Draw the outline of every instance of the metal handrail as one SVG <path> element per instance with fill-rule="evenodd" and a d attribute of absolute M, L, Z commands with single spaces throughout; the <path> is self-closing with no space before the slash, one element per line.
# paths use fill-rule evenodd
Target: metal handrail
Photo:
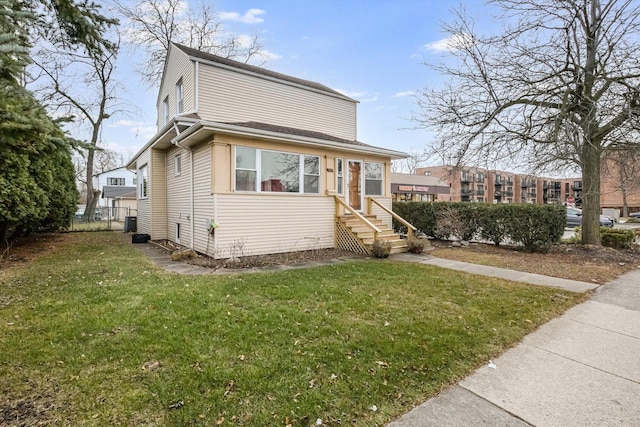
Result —
<path fill-rule="evenodd" d="M 386 212 L 403 225 L 407 227 L 407 237 L 412 238 L 417 228 L 411 224 L 403 218 L 396 213 L 373 198 L 367 198 L 368 202 L 368 210 L 371 214 L 371 204 L 374 203 Z"/>

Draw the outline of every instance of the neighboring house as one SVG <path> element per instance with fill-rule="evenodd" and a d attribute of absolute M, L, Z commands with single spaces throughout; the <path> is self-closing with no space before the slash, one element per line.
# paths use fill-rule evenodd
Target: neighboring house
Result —
<path fill-rule="evenodd" d="M 130 192 L 136 190 L 136 173 L 124 167 L 114 169 L 93 175 L 93 184 L 94 188 L 100 190 L 101 194 L 98 201 L 97 207 L 107 207 L 116 208 L 118 203 L 113 195 L 120 196 L 124 193 Z M 111 190 L 104 191 L 107 186 Z M 135 210 L 135 204 L 131 206 Z"/>
<path fill-rule="evenodd" d="M 102 191 L 101 198 L 111 201 L 108 207 L 111 209 L 111 216 L 113 220 L 120 221 L 124 221 L 124 218 L 128 216 L 137 216 L 137 196 L 136 187 L 122 186 L 103 186 Z"/>
<path fill-rule="evenodd" d="M 421 201 L 425 202 L 446 201 L 449 199 L 450 189 L 448 183 L 435 176 L 420 175 L 401 173 L 391 173 L 391 189 L 393 201 Z"/>
<path fill-rule="evenodd" d="M 390 233 L 391 216 L 384 209 L 369 201 L 370 196 L 389 210 L 391 206 L 391 160 L 407 157 L 402 152 L 371 146 L 356 140 L 356 101 L 323 85 L 208 54 L 172 43 L 168 53 L 158 97 L 158 132 L 133 158 L 127 167 L 138 175 L 138 201 L 137 232 L 149 234 L 153 240 L 170 240 L 217 258 L 336 247 L 366 252 L 373 236 L 380 238 Z M 360 231 L 353 223 L 354 218 L 370 233 L 357 238 Z M 372 211 L 379 219 L 363 220 L 360 213 Z M 342 214 L 352 209 L 350 225 Z"/>

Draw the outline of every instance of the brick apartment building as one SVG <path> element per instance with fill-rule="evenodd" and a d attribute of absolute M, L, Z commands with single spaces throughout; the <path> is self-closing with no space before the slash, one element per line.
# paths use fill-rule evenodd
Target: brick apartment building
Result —
<path fill-rule="evenodd" d="M 583 189 L 581 178 L 567 178 L 561 179 L 518 174 L 511 172 L 478 168 L 463 168 L 453 171 L 451 166 L 418 167 L 415 174 L 436 177 L 448 184 L 450 188 L 448 199 L 441 196 L 439 200 L 484 202 L 493 203 L 528 203 L 551 204 L 568 204 L 581 207 Z M 622 209 L 622 195 L 614 172 L 603 176 L 601 182 L 601 208 L 609 208 Z M 640 211 L 640 188 L 626 195 L 629 212 Z"/>

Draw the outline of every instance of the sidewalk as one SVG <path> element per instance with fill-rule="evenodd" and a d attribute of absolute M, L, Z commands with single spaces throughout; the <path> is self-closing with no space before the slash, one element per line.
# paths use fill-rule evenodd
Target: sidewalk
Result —
<path fill-rule="evenodd" d="M 465 379 L 391 423 L 387 427 L 464 426 L 640 426 L 640 316 L 640 268 L 626 274 L 596 289 L 591 299 L 573 308 L 526 337 L 521 343 L 493 361 L 494 367 L 482 367 Z M 478 266 L 429 257 L 419 262 L 481 274 L 534 283 L 574 290 L 596 288 L 593 284 L 560 280 L 538 275 L 525 275 L 518 279 L 513 271 Z"/>

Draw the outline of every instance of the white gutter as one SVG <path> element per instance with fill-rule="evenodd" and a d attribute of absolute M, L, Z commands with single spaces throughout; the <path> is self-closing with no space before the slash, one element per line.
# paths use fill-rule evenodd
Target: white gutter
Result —
<path fill-rule="evenodd" d="M 358 152 L 389 156 L 396 159 L 407 158 L 408 154 L 398 151 L 369 146 L 364 146 L 308 137 L 292 135 L 276 132 L 250 128 L 234 125 L 225 124 L 216 122 L 199 121 L 172 139 L 172 143 L 179 144 L 185 139 L 194 135 L 201 131 L 220 132 L 254 138 L 259 137 L 281 141 L 317 147 L 328 147 L 343 150 L 347 149 Z"/>
<path fill-rule="evenodd" d="M 127 169 L 131 170 L 135 170 L 135 167 L 131 169 L 132 166 L 134 166 L 137 159 L 140 155 L 150 147 L 154 145 L 156 142 L 164 137 L 173 130 L 175 130 L 174 126 L 181 125 L 189 125 L 191 128 L 196 122 L 197 124 L 197 119 L 186 118 L 177 116 L 172 120 L 166 123 L 131 159 L 126 166 Z"/>

